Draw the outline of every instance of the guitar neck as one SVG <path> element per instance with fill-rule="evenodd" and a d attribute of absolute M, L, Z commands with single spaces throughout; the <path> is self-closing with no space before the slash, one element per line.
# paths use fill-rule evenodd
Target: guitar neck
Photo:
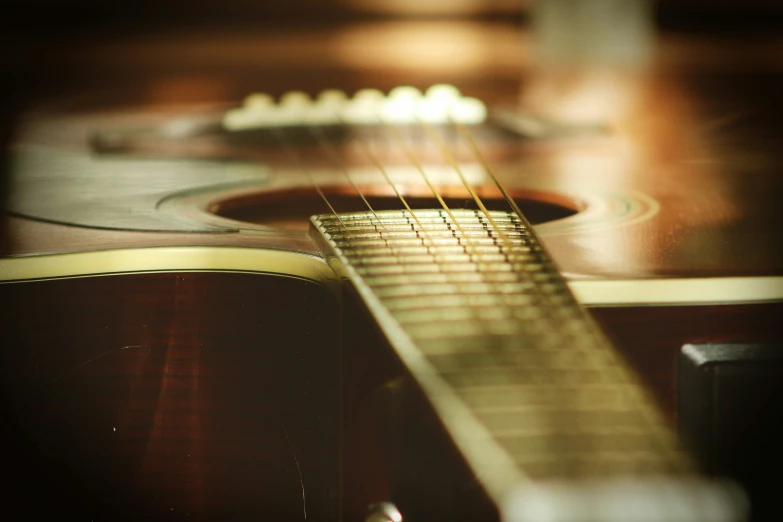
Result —
<path fill-rule="evenodd" d="M 432 211 L 369 212 L 312 217 L 312 231 L 337 271 L 352 282 L 398 356 L 427 397 L 436 414 L 488 494 L 498 505 L 520 483 L 652 475 L 683 476 L 693 473 L 692 464 L 635 375 L 606 340 L 597 326 L 577 303 L 531 229 L 515 213 L 466 210 Z"/>

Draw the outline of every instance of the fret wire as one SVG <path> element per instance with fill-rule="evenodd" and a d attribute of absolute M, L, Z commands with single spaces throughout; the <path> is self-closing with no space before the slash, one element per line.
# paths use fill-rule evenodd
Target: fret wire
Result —
<path fill-rule="evenodd" d="M 426 236 L 429 244 L 425 247 L 427 251 L 434 250 L 434 254 L 436 262 L 436 267 L 441 267 L 445 264 L 442 261 L 438 262 L 438 249 L 431 237 L 428 230 L 419 219 L 397 188 L 391 180 L 386 169 L 368 144 L 364 140 L 360 139 L 358 141 L 372 161 L 379 170 L 398 198 L 408 211 L 411 217 L 415 220 L 419 227 L 419 231 Z M 354 182 L 351 177 L 347 166 L 337 150 L 320 131 L 316 131 L 312 126 L 308 126 L 322 147 L 326 148 L 329 152 L 333 159 L 337 159 L 346 178 L 376 218 L 379 224 L 382 228 L 386 229 L 386 224 L 381 220 L 359 188 Z M 381 233 L 381 238 L 390 249 L 395 250 L 388 240 Z M 335 115 L 338 121 L 342 121 L 342 117 L 339 112 L 335 111 Z M 346 227 L 346 232 L 350 237 L 350 233 Z"/>
<path fill-rule="evenodd" d="M 440 268 L 441 273 L 447 278 L 454 277 L 444 268 L 443 256 L 439 256 L 439 249 L 436 243 L 431 237 L 429 231 L 420 220 L 416 212 L 414 212 L 391 179 L 386 168 L 383 163 L 369 144 L 364 140 L 360 136 L 357 141 L 362 149 L 379 171 L 405 207 L 418 226 L 420 231 L 427 237 L 428 244 L 426 248 L 428 252 L 432 249 L 436 260 L 436 266 Z M 459 225 L 456 219 L 448 208 L 445 202 L 431 184 L 419 162 L 413 157 L 414 162 L 427 183 L 433 191 L 437 198 L 452 218 L 452 220 L 459 228 Z M 376 114 L 377 119 L 381 125 L 385 125 L 380 115 Z M 463 233 L 462 236 L 469 240 L 468 235 Z M 478 320 L 478 315 L 474 314 Z M 460 243 L 459 238 L 456 242 Z"/>
<path fill-rule="evenodd" d="M 417 118 L 421 126 L 430 136 L 440 149 L 443 155 L 456 173 L 467 190 L 480 209 L 485 215 L 504 242 L 508 244 L 508 239 L 504 231 L 495 221 L 493 217 L 471 185 L 464 174 L 461 167 L 454 157 L 447 145 L 431 124 L 424 122 Z"/>
<path fill-rule="evenodd" d="M 508 248 L 505 254 L 508 261 L 511 262 L 509 256 L 513 255 L 512 245 L 508 236 L 503 228 L 499 226 L 481 199 L 470 184 L 461 167 L 445 142 L 432 126 L 432 125 L 422 121 L 417 117 L 416 119 L 425 131 L 437 145 L 446 160 L 458 176 L 460 180 L 479 208 L 485 215 L 492 225 L 493 231 L 497 232 L 503 242 Z M 528 270 L 519 270 L 518 273 L 524 277 L 529 279 Z M 527 224 L 528 230 L 532 230 L 529 224 Z M 519 219 L 525 224 L 524 218 Z"/>
<path fill-rule="evenodd" d="M 354 189 L 370 211 L 375 217 L 381 227 L 385 230 L 386 226 L 372 207 L 358 186 L 351 177 L 349 170 L 342 157 L 335 147 L 322 132 L 310 125 L 306 125 L 319 144 L 331 157 L 335 164 L 339 166 L 348 182 Z M 409 213 L 419 226 L 419 231 L 427 237 L 429 245 L 425 246 L 428 252 L 433 249 L 435 253 L 436 266 L 443 266 L 443 261 L 437 262 L 438 248 L 429 236 L 429 232 L 410 207 L 405 199 L 391 180 L 385 167 L 367 143 L 363 139 L 358 139 L 365 151 L 380 171 L 385 179 Z M 436 195 L 452 218 L 453 222 L 459 227 L 459 224 L 441 197 Z M 342 219 L 335 212 L 335 216 L 340 220 L 346 232 L 350 237 L 350 232 Z M 380 234 L 387 246 L 394 251 L 394 247 Z M 342 121 L 341 115 L 335 110 L 337 121 Z M 426 180 L 426 176 L 420 166 L 419 167 Z M 468 235 L 463 232 L 462 236 L 468 238 Z M 427 179 L 429 186 L 434 189 Z M 448 278 L 448 273 L 444 272 Z"/>
<path fill-rule="evenodd" d="M 467 244 L 474 250 L 474 254 L 478 254 L 469 235 L 465 233 L 460 222 L 448 206 L 427 175 L 416 155 L 407 144 L 399 129 L 392 126 L 391 131 L 398 145 L 420 173 L 433 194 L 450 217 L 455 226 L 459 229 Z M 501 229 L 494 221 L 484 205 L 472 189 L 457 165 L 453 161 L 453 165 L 469 192 L 473 195 L 476 202 L 493 226 L 493 231 L 500 235 L 503 243 L 511 250 L 513 246 Z M 537 322 L 533 322 L 530 329 L 544 334 L 544 326 Z M 548 424 L 550 420 L 545 415 L 538 420 L 543 424 Z M 526 271 L 516 271 L 525 278 L 530 279 Z M 489 324 L 479 320 L 478 324 L 488 328 Z M 534 358 L 538 355 L 535 350 L 531 350 L 530 356 Z M 445 155 L 448 159 L 451 156 L 444 147 Z M 480 273 L 486 271 L 479 269 Z M 387 123 L 385 128 L 390 128 Z M 528 227 L 528 231 L 533 230 Z"/>
<path fill-rule="evenodd" d="M 421 231 L 427 238 L 428 244 L 422 243 L 428 251 L 433 248 L 437 254 L 437 248 L 435 243 L 429 232 L 420 220 L 419 216 L 412 210 L 407 201 L 396 186 L 392 181 L 385 166 L 375 152 L 365 140 L 358 138 L 357 142 L 364 152 L 379 171 L 413 219 L 415 220 Z"/>
<path fill-rule="evenodd" d="M 474 252 L 474 256 L 477 252 L 476 247 L 470 235 L 466 233 L 462 226 L 461 221 L 458 220 L 428 176 L 416 154 L 406 142 L 399 128 L 385 122 L 379 115 L 377 118 L 379 122 L 387 131 L 394 136 L 395 142 L 405 155 L 418 171 L 429 188 L 442 207 L 447 213 L 456 227 L 460 230 L 461 237 L 465 239 L 466 247 L 470 247 Z M 487 266 L 480 262 L 476 264 L 479 267 L 478 272 L 485 274 Z M 538 329 L 540 328 L 537 324 L 534 328 Z M 497 226 L 494 230 L 498 230 Z M 517 273 L 522 275 L 522 272 Z"/>

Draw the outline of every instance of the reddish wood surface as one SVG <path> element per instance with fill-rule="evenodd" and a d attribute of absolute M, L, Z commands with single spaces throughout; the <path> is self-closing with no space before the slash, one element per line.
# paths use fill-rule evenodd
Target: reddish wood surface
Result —
<path fill-rule="evenodd" d="M 488 100 L 529 96 L 541 103 L 532 106 L 557 112 L 558 88 L 565 91 L 563 106 L 572 97 L 584 96 L 589 107 L 593 90 L 607 89 L 618 96 L 616 113 L 604 115 L 612 133 L 583 140 L 485 141 L 492 163 L 507 185 L 520 191 L 535 190 L 545 197 L 569 200 L 584 212 L 570 219 L 574 229 L 541 234 L 559 267 L 568 274 L 614 278 L 766 275 L 783 273 L 783 248 L 779 238 L 777 205 L 783 196 L 783 184 L 777 173 L 782 162 L 777 145 L 781 125 L 774 117 L 782 76 L 688 75 L 673 77 L 660 71 L 641 76 L 573 77 L 569 75 L 533 78 L 532 84 L 498 89 Z M 45 148 L 47 159 L 37 167 L 38 182 L 11 184 L 10 207 L 26 214 L 51 219 L 49 209 L 65 205 L 76 197 L 85 202 L 57 215 L 62 223 L 89 223 L 105 227 L 134 228 L 132 216 L 139 215 L 141 222 L 170 223 L 184 231 L 198 229 L 199 219 L 210 220 L 209 227 L 226 232 L 244 228 L 240 222 L 217 222 L 202 213 L 200 218 L 182 206 L 165 210 L 183 215 L 168 218 L 148 202 L 153 196 L 159 200 L 192 186 L 206 187 L 213 178 L 216 185 L 247 178 L 236 169 L 198 160 L 176 164 L 183 177 L 179 190 L 168 177 L 159 192 L 147 193 L 173 168 L 163 160 L 149 166 L 150 154 L 89 155 L 86 139 L 90 130 L 131 126 L 137 118 L 103 113 L 85 116 L 39 115 L 20 131 L 21 143 Z M 15 217 L 8 221 L 10 241 L 5 253 L 16 254 L 163 244 L 236 244 L 309 250 L 313 246 L 301 233 L 302 226 L 280 227 L 267 237 L 170 235 L 63 228 Z M 279 147 L 261 144 L 223 144 L 219 155 L 242 157 L 242 149 L 253 148 L 257 163 L 272 168 L 262 185 L 247 187 L 246 194 L 308 185 L 306 177 L 291 172 L 291 162 L 282 161 Z M 330 161 L 328 154 L 308 148 L 303 158 L 308 165 L 332 169 L 325 183 L 347 187 L 343 172 Z M 346 163 L 367 166 L 367 160 L 352 148 L 343 152 Z M 204 210 L 220 201 L 222 189 L 215 188 L 213 201 L 203 198 Z M 423 185 L 413 169 L 410 190 L 421 191 Z M 323 213 L 327 208 L 311 197 L 312 213 Z M 187 165 L 191 165 L 202 181 L 187 180 Z M 160 113 L 140 117 L 137 122 L 161 119 Z M 89 183 L 68 183 L 69 177 L 89 179 Z M 113 210 L 99 210 L 101 196 Z M 352 80 L 336 86 L 352 90 Z M 432 149 L 421 157 L 438 159 Z M 61 175 L 61 162 L 73 170 Z M 387 158 L 398 165 L 400 153 Z M 73 152 L 84 159 L 73 165 Z M 107 212 L 105 223 L 94 212 Z M 589 218 L 587 212 L 608 205 Z M 625 208 L 626 215 L 618 217 L 618 208 Z M 228 197 L 240 197 L 236 189 Z"/>
<path fill-rule="evenodd" d="M 683 345 L 690 343 L 724 342 L 730 343 L 779 342 L 783 339 L 783 303 L 769 303 L 765 304 L 670 307 L 629 307 L 591 308 L 590 311 L 612 340 L 648 384 L 667 415 L 672 419 L 676 416 L 675 386 L 677 357 Z"/>
<path fill-rule="evenodd" d="M 227 515 L 243 520 L 274 513 L 278 520 L 299 520 L 302 506 L 297 460 L 305 481 L 308 515 L 328 518 L 337 508 L 337 374 L 338 312 L 334 298 L 315 285 L 285 278 L 255 275 L 191 273 L 98 277 L 0 286 L 0 300 L 13 304 L 2 317 L 6 443 L 14 456 L 13 467 L 19 474 L 18 489 L 35 488 L 50 492 L 61 503 L 35 507 L 59 512 L 69 509 L 96 516 L 161 516 L 194 520 Z M 593 313 L 650 387 L 670 418 L 674 416 L 674 361 L 680 347 L 688 342 L 773 340 L 783 338 L 780 304 L 740 306 L 592 309 Z M 343 407 L 345 430 L 346 509 L 358 516 L 366 503 L 390 490 L 389 433 L 383 433 L 384 412 L 373 398 L 380 386 L 401 374 L 381 353 L 367 316 L 353 312 L 345 327 L 350 351 L 344 353 L 346 397 Z"/>
<path fill-rule="evenodd" d="M 543 238 L 564 271 L 608 277 L 782 274 L 779 208 L 782 192 L 779 150 L 782 76 L 778 37 L 695 39 L 680 37 L 662 39 L 658 64 L 646 74 L 540 76 L 531 66 L 529 41 L 514 24 L 400 22 L 320 28 L 316 31 L 213 33 L 204 30 L 68 42 L 52 53 L 36 42 L 28 42 L 17 90 L 31 89 L 35 96 L 17 96 L 38 110 L 16 129 L 19 140 L 60 151 L 85 153 L 84 126 L 120 107 L 168 106 L 169 115 L 187 104 L 238 102 L 249 90 L 264 90 L 277 94 L 291 89 L 356 88 L 449 82 L 490 102 L 520 103 L 554 116 L 575 117 L 563 108 L 608 108 L 615 139 L 602 142 L 535 142 L 491 151 L 521 186 L 534 181 L 555 192 L 585 186 L 610 191 L 640 190 L 662 205 L 657 216 L 633 225 Z M 0 286 L 5 443 L 18 483 L 6 505 L 11 512 L 56 517 L 68 510 L 100 518 L 252 519 L 301 520 L 303 511 L 298 463 L 305 483 L 308 519 L 333 519 L 334 454 L 334 382 L 337 306 L 323 291 L 300 281 L 224 274 L 150 274 Z M 683 342 L 781 339 L 781 304 L 738 306 L 593 310 L 595 315 L 649 384 L 669 415 L 673 415 L 673 359 Z M 201 244 L 311 249 L 313 244 L 300 234 L 181 234 L 78 228 L 12 216 L 3 220 L 2 254 L 19 255 L 141 246 Z M 364 489 L 351 509 L 387 490 L 388 484 L 364 479 L 379 470 L 364 464 L 350 480 Z M 400 44 L 431 35 L 429 53 L 410 53 Z M 131 174 L 141 186 L 155 180 L 154 173 L 141 169 Z M 360 388 L 367 391 L 385 376 L 372 373 Z M 39 193 L 44 205 L 66 195 Z M 18 490 L 34 492 L 37 503 L 15 495 Z M 477 61 L 459 61 L 459 55 L 485 57 Z"/>
<path fill-rule="evenodd" d="M 301 520 L 306 506 L 308 518 L 335 521 L 337 504 L 338 320 L 334 297 L 318 285 L 287 278 L 214 273 L 210 274 L 155 274 L 89 278 L 0 286 L 0 298 L 7 306 L 1 320 L 4 445 L 9 466 L 3 469 L 14 490 L 5 507 L 30 519 L 71 513 L 97 520 L 171 519 L 176 520 Z M 30 503 L 28 495 L 34 492 L 43 501 Z"/>

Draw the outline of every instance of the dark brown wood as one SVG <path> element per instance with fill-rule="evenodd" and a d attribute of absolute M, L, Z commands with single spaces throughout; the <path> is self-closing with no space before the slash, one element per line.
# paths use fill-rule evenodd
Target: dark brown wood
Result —
<path fill-rule="evenodd" d="M 70 513 L 93 519 L 130 520 L 168 518 L 179 520 L 259 520 L 302 520 L 305 508 L 309 519 L 336 520 L 338 504 L 338 310 L 334 296 L 318 285 L 290 278 L 232 274 L 151 274 L 0 285 L 0 298 L 5 305 L 2 320 L 3 445 L 12 465 L 3 472 L 14 477 L 12 495 L 3 509 L 36 518 Z M 28 502 L 33 492 L 42 502 Z"/>
<path fill-rule="evenodd" d="M 120 123 L 135 123 L 140 109 L 161 119 L 206 103 L 236 103 L 251 90 L 269 91 L 374 88 L 451 82 L 486 101 L 527 106 L 566 119 L 581 116 L 563 109 L 608 108 L 609 138 L 491 144 L 492 159 L 518 188 L 578 203 L 581 188 L 611 193 L 640 192 L 660 204 L 660 212 L 642 222 L 542 236 L 559 266 L 569 274 L 608 277 L 737 276 L 783 273 L 783 252 L 779 238 L 781 101 L 782 84 L 779 35 L 699 37 L 664 34 L 655 66 L 644 74 L 542 75 L 534 70 L 530 42 L 514 19 L 495 24 L 400 21 L 279 31 L 198 29 L 140 34 L 99 35 L 66 41 L 48 33 L 49 43 L 33 34 L 20 36 L 21 52 L 9 54 L 20 88 L 38 110 L 15 129 L 20 142 L 58 152 L 87 154 L 86 132 L 112 126 L 118 106 L 130 111 Z M 333 519 L 334 459 L 335 424 L 334 398 L 333 359 L 337 344 L 336 302 L 321 289 L 296 280 L 229 274 L 158 274 L 0 285 L 5 446 L 14 457 L 11 475 L 20 478 L 5 508 L 13 514 L 59 516 L 64 512 L 138 520 L 138 514 L 194 520 L 211 516 L 298 521 L 303 514 L 300 477 L 304 479 L 309 519 Z M 741 306 L 611 309 L 592 311 L 649 384 L 670 416 L 674 416 L 672 361 L 684 342 L 780 340 L 781 304 Z M 104 230 L 49 223 L 14 214 L 3 221 L 8 231 L 2 255 L 20 255 L 166 245 L 225 245 L 313 250 L 313 244 L 297 230 L 263 236 L 224 231 L 202 234 Z M 346 512 L 359 517 L 366 503 L 390 492 L 377 425 L 366 421 L 373 407 L 355 405 L 364 393 L 396 377 L 381 365 L 370 372 L 360 357 L 349 359 L 354 425 L 347 424 L 346 440 L 361 447 L 346 456 Z M 156 172 L 139 168 L 128 174 L 140 187 L 157 180 Z M 247 154 L 247 146 L 237 157 L 271 162 L 283 154 Z M 43 207 L 66 195 L 38 192 Z M 207 158 L 225 157 L 225 148 L 199 150 Z M 428 42 L 425 53 L 411 52 L 411 43 Z M 122 202 L 113 179 L 104 190 Z M 19 491 L 35 492 L 35 504 L 15 494 Z"/>

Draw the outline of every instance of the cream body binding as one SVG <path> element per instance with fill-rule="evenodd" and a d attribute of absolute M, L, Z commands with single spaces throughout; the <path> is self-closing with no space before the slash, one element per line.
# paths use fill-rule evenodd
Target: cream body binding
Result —
<path fill-rule="evenodd" d="M 322 258 L 304 253 L 267 249 L 231 247 L 200 247 L 156 247 L 112 250 L 78 253 L 42 255 L 0 259 L 0 282 L 6 283 L 92 276 L 104 276 L 150 272 L 208 272 L 212 271 L 266 274 L 302 278 L 330 287 L 340 283 L 336 275 Z M 567 279 L 569 287 L 582 306 L 681 305 L 732 304 L 766 302 L 783 300 L 783 276 L 743 277 L 639 279 L 616 280 L 600 279 Z"/>

